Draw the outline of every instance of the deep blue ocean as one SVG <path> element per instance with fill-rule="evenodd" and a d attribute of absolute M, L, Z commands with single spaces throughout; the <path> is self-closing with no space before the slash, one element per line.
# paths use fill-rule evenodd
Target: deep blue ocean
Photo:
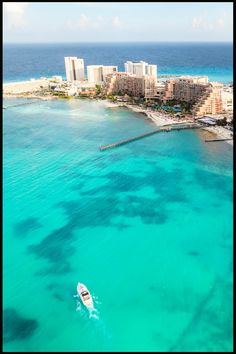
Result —
<path fill-rule="evenodd" d="M 143 60 L 152 64 L 157 64 L 158 68 L 158 75 L 178 75 L 182 74 L 191 75 L 208 75 L 210 81 L 217 81 L 228 83 L 233 81 L 233 43 L 128 43 L 119 43 L 115 44 L 103 43 L 87 43 L 67 44 L 64 43 L 60 44 L 5 44 L 3 48 L 4 60 L 4 71 L 3 69 L 4 82 L 20 81 L 32 78 L 38 78 L 42 76 L 49 77 L 53 75 L 61 75 L 65 78 L 64 56 L 77 56 L 85 59 L 85 66 L 93 64 L 116 65 L 120 71 L 124 71 L 124 62 L 128 60 L 135 61 Z"/>

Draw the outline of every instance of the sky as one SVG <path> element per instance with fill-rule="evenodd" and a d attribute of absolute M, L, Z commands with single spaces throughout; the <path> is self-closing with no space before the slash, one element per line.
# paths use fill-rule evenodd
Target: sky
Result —
<path fill-rule="evenodd" d="M 27 43 L 92 42 L 154 42 L 165 41 L 172 42 L 195 41 L 215 41 L 233 41 L 233 2 L 189 2 L 185 3 L 157 2 L 113 2 L 107 3 L 95 2 L 3 2 L 3 43 Z"/>

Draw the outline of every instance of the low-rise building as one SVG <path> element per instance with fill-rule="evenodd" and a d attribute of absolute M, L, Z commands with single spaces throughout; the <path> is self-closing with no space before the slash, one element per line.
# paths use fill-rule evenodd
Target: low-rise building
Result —
<path fill-rule="evenodd" d="M 214 126 L 215 124 L 216 126 L 216 121 L 210 117 L 205 116 L 203 117 L 198 119 L 198 122 L 208 125 Z"/>
<path fill-rule="evenodd" d="M 85 97 L 89 96 L 92 96 L 96 94 L 96 90 L 94 89 L 79 89 L 78 92 L 79 96 L 87 96 Z"/>
<path fill-rule="evenodd" d="M 66 96 L 76 96 L 77 94 L 77 88 L 73 86 L 69 87 L 57 86 L 59 87 L 54 88 L 53 92 L 54 91 L 56 93 L 60 93 L 65 95 Z"/>
<path fill-rule="evenodd" d="M 51 82 L 61 83 L 63 81 L 62 76 L 55 75 L 53 76 L 48 80 Z"/>

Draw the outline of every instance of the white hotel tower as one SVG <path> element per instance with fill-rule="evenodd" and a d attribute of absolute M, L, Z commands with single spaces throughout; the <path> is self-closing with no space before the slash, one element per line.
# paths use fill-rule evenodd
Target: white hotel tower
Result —
<path fill-rule="evenodd" d="M 108 74 L 114 73 L 118 71 L 118 67 L 117 66 L 113 66 L 95 65 L 88 65 L 87 68 L 88 82 L 98 84 L 102 84 L 100 83 L 104 82 L 105 78 Z"/>
<path fill-rule="evenodd" d="M 65 61 L 66 77 L 67 81 L 71 82 L 76 81 L 84 81 L 85 76 L 84 73 L 84 60 L 76 57 L 64 57 Z"/>
<path fill-rule="evenodd" d="M 125 72 L 128 73 L 136 75 L 137 77 L 141 77 L 145 75 L 149 75 L 157 77 L 157 65 L 149 64 L 143 61 L 141 61 L 137 63 L 135 63 L 131 61 L 127 61 L 124 65 L 125 67 Z"/>

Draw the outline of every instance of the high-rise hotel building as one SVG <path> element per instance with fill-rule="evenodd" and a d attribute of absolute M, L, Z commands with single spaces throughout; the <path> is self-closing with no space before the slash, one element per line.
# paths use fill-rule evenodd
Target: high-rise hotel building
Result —
<path fill-rule="evenodd" d="M 84 73 L 84 60 L 76 57 L 64 57 L 65 61 L 66 77 L 67 81 L 71 82 L 76 81 L 84 81 L 85 76 Z"/>
<path fill-rule="evenodd" d="M 104 82 L 106 76 L 109 74 L 117 72 L 117 66 L 113 66 L 95 65 L 88 65 L 87 67 L 87 71 L 88 81 L 91 83 L 100 84 Z"/>
<path fill-rule="evenodd" d="M 125 67 L 125 71 L 126 73 L 136 75 L 137 77 L 141 77 L 145 75 L 153 76 L 157 77 L 157 65 L 149 64 L 143 61 L 141 61 L 137 63 L 135 63 L 131 61 L 127 61 L 124 65 Z"/>

